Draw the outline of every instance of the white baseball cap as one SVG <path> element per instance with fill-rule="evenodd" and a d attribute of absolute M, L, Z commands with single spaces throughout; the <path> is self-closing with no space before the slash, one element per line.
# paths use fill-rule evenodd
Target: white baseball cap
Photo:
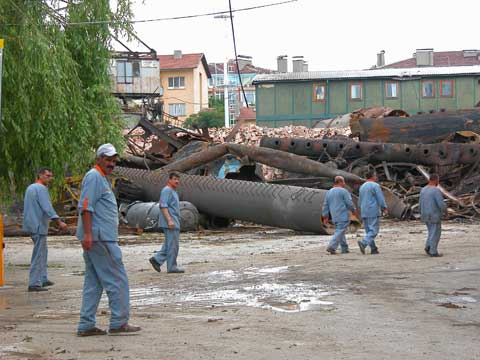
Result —
<path fill-rule="evenodd" d="M 110 157 L 118 154 L 115 148 L 112 144 L 109 143 L 101 145 L 97 150 L 96 155 L 98 157 L 100 157 L 105 156 Z"/>

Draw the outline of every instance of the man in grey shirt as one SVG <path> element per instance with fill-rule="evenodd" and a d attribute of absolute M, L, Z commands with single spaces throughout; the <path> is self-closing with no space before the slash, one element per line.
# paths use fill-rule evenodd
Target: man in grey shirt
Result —
<path fill-rule="evenodd" d="M 165 235 L 165 240 L 160 251 L 156 252 L 154 256 L 148 259 L 152 266 L 157 272 L 161 272 L 161 266 L 166 260 L 167 266 L 167 273 L 182 273 L 185 271 L 177 266 L 177 258 L 179 250 L 180 222 L 180 216 L 179 197 L 176 190 L 180 182 L 180 174 L 176 172 L 169 173 L 169 180 L 167 185 L 162 189 L 159 204 L 160 208 L 159 223 L 159 227 L 162 228 Z"/>
<path fill-rule="evenodd" d="M 427 225 L 428 234 L 425 248 L 425 252 L 432 257 L 438 257 L 442 256 L 437 249 L 441 234 L 441 217 L 446 208 L 446 205 L 443 200 L 443 195 L 438 187 L 439 183 L 439 178 L 438 174 L 432 174 L 429 179 L 429 183 L 420 191 L 420 202 L 421 220 Z"/>
<path fill-rule="evenodd" d="M 333 223 L 335 226 L 335 232 L 326 250 L 331 254 L 336 254 L 336 249 L 340 243 L 342 253 L 348 253 L 349 251 L 345 235 L 350 223 L 350 212 L 354 213 L 356 211 L 350 192 L 345 189 L 345 182 L 344 178 L 340 176 L 336 176 L 334 180 L 334 187 L 330 189 L 327 193 L 323 204 L 322 213 L 324 223 L 328 223 L 330 214 Z"/>
<path fill-rule="evenodd" d="M 50 220 L 55 220 L 61 230 L 66 230 L 67 226 L 58 216 L 52 206 L 47 188 L 53 177 L 51 169 L 43 167 L 38 170 L 36 181 L 27 188 L 24 198 L 23 232 L 30 234 L 34 245 L 31 260 L 28 291 L 32 292 L 47 291 L 46 287 L 55 284 L 47 278 L 47 257 L 48 255 L 47 242 L 48 229 Z"/>

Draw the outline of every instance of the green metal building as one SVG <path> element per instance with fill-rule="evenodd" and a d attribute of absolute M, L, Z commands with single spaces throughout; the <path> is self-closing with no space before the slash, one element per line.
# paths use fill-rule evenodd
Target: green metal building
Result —
<path fill-rule="evenodd" d="M 351 112 L 356 109 L 374 106 L 383 106 L 404 110 L 410 114 L 432 111 L 466 109 L 474 107 L 480 102 L 480 65 L 472 66 L 438 67 L 422 67 L 403 69 L 382 69 L 351 71 L 298 72 L 257 75 L 253 83 L 256 88 L 256 121 L 259 126 L 278 127 L 292 124 L 296 125 L 313 126 L 318 120 L 330 118 Z"/>

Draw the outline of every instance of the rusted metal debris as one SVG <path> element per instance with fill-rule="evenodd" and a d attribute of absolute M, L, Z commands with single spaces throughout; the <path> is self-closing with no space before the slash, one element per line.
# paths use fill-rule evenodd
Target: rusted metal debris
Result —
<path fill-rule="evenodd" d="M 309 157 L 316 160 L 328 163 L 361 176 L 370 168 L 375 167 L 382 185 L 400 198 L 403 204 L 408 204 L 414 217 L 418 216 L 418 202 L 420 190 L 428 181 L 429 174 L 435 172 L 440 175 L 443 193 L 449 204 L 449 217 L 473 218 L 479 215 L 480 203 L 480 176 L 477 169 L 480 164 L 480 144 L 448 143 L 418 145 L 383 143 L 358 142 L 353 140 L 332 140 L 328 139 L 320 140 L 312 139 L 270 138 L 264 137 L 261 142 L 261 146 L 282 150 Z M 394 201 L 392 204 L 401 204 Z"/>
<path fill-rule="evenodd" d="M 322 234 L 329 234 L 333 231 L 331 227 L 322 223 L 321 210 L 326 191 L 322 190 L 291 186 L 277 185 L 237 180 L 219 179 L 207 176 L 187 175 L 183 174 L 178 191 L 181 200 L 191 202 L 202 213 L 218 217 L 242 220 L 264 225 Z M 121 181 L 117 185 L 117 191 L 121 199 L 125 190 L 128 194 L 134 186 L 137 192 L 136 197 L 149 201 L 157 201 L 163 186 L 167 183 L 168 177 L 167 172 L 150 171 L 130 168 L 116 167 L 114 171 L 115 175 L 131 183 L 126 186 Z"/>
<path fill-rule="evenodd" d="M 360 141 L 413 144 L 429 144 L 441 142 L 445 140 L 454 133 L 458 131 L 472 131 L 476 133 L 480 133 L 480 110 L 469 110 L 454 113 L 438 112 L 439 113 L 417 115 L 409 117 L 403 117 L 363 118 L 356 119 L 352 118 L 350 124 L 353 136 L 358 137 Z"/>
<path fill-rule="evenodd" d="M 343 140 L 287 138 L 275 138 L 263 137 L 259 146 L 279 150 L 313 158 L 326 162 L 336 158 L 343 159 L 348 162 L 357 159 L 362 158 L 371 163 L 378 163 L 383 161 L 392 162 L 404 162 L 434 166 L 435 165 L 440 166 L 460 164 L 473 164 L 477 161 L 480 154 L 480 144 L 441 143 L 437 144 L 410 144 L 367 142 L 359 142 L 352 140 Z"/>

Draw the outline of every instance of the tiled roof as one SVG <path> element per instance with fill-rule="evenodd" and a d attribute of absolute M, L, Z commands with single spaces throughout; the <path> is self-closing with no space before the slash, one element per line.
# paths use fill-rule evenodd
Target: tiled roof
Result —
<path fill-rule="evenodd" d="M 443 52 L 433 52 L 433 66 L 436 67 L 459 66 L 480 65 L 480 52 L 479 50 L 477 56 L 464 56 L 464 51 L 445 51 Z M 407 59 L 387 65 L 381 68 L 408 68 L 417 67 L 415 57 Z"/>
<path fill-rule="evenodd" d="M 206 61 L 204 53 L 196 53 L 192 54 L 182 54 L 181 58 L 176 58 L 172 55 L 157 55 L 160 62 L 160 71 L 165 70 L 186 69 L 190 69 L 197 68 L 202 62 L 209 78 L 211 77 L 208 65 Z"/>
<path fill-rule="evenodd" d="M 246 64 L 240 71 L 241 74 L 266 74 L 275 73 L 275 71 L 268 69 L 255 66 L 251 64 Z M 223 74 L 224 64 L 222 63 L 210 63 L 209 66 L 210 72 L 213 74 Z M 228 65 L 233 68 L 228 73 L 237 73 L 237 69 L 235 60 L 229 60 Z"/>
<path fill-rule="evenodd" d="M 297 72 L 270 74 L 256 75 L 252 84 L 275 82 L 290 81 L 303 81 L 335 79 L 352 79 L 375 78 L 400 78 L 407 79 L 412 77 L 425 76 L 440 76 L 463 75 L 469 75 L 471 74 L 480 75 L 480 65 L 475 65 L 471 66 L 441 67 L 427 67 L 405 68 L 399 69 L 395 68 L 387 69 L 383 68 L 370 70 L 325 71 L 303 72 Z"/>

